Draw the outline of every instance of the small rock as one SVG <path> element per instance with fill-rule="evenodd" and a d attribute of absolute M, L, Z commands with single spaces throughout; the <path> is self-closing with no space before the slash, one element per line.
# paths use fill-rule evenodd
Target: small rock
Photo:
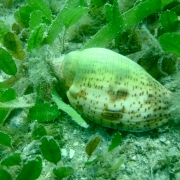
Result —
<path fill-rule="evenodd" d="M 67 150 L 65 149 L 61 149 L 61 155 L 65 157 L 67 156 Z"/>
<path fill-rule="evenodd" d="M 165 143 L 166 142 L 166 138 L 165 137 L 161 137 L 160 140 L 161 142 Z"/>
<path fill-rule="evenodd" d="M 79 143 L 80 142 L 75 142 L 74 141 L 73 146 L 77 146 Z"/>
<path fill-rule="evenodd" d="M 69 154 L 70 158 L 74 158 L 73 157 L 75 153 L 76 152 L 72 149 L 70 149 L 70 153 Z"/>

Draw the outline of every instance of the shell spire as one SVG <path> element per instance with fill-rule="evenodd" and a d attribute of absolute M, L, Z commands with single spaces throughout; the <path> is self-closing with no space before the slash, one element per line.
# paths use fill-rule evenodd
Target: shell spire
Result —
<path fill-rule="evenodd" d="M 149 75 L 144 69 L 134 62 L 126 57 L 107 49 L 101 48 L 90 48 L 80 51 L 73 51 L 64 56 L 54 67 L 56 73 L 62 86 L 66 92 L 70 104 L 83 116 L 95 122 L 107 127 L 123 130 L 132 131 L 146 131 L 160 126 L 168 121 L 170 117 L 171 96 L 171 92 Z"/>

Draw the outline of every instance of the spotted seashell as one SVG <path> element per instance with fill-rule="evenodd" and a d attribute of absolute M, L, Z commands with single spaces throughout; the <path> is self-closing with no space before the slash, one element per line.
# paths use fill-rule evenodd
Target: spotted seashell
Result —
<path fill-rule="evenodd" d="M 55 72 L 59 79 L 61 84 L 67 95 L 69 101 L 73 108 L 77 110 L 81 115 L 95 122 L 107 127 L 123 130 L 132 131 L 146 131 L 160 126 L 168 121 L 170 114 L 170 105 L 171 93 L 146 72 L 144 69 L 134 62 L 126 57 L 107 49 L 101 48 L 90 48 L 80 51 L 74 51 L 64 56 L 63 56 L 53 63 Z"/>

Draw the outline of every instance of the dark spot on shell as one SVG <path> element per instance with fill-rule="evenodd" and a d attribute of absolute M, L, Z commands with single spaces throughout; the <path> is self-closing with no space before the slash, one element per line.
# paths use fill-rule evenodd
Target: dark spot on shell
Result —
<path fill-rule="evenodd" d="M 80 98 L 83 98 L 85 101 L 87 99 L 86 94 L 87 96 L 86 91 L 86 89 L 81 90 L 78 94 L 77 92 L 77 96 Z"/>
<path fill-rule="evenodd" d="M 151 94 L 148 95 L 149 99 L 150 98 L 154 96 Z"/>
<path fill-rule="evenodd" d="M 110 121 L 117 121 L 123 117 L 122 112 L 125 111 L 125 108 L 121 108 L 123 109 L 119 111 L 113 111 L 109 109 L 108 110 L 108 105 L 106 104 L 104 104 L 104 109 L 101 115 L 102 117 L 102 118 L 106 119 Z"/>
<path fill-rule="evenodd" d="M 125 113 L 125 107 L 123 106 L 121 110 L 122 113 Z"/>
<path fill-rule="evenodd" d="M 125 89 L 121 89 L 117 91 L 113 91 L 113 89 L 111 92 L 111 90 L 108 92 L 110 99 L 111 102 L 114 102 L 118 100 L 124 99 L 125 100 L 128 96 L 129 94 L 127 90 Z"/>

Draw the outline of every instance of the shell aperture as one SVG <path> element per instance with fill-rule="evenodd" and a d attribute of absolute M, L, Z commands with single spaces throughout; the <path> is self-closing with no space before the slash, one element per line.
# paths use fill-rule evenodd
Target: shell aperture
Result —
<path fill-rule="evenodd" d="M 57 75 L 67 95 L 69 101 L 73 108 L 77 110 L 82 116 L 102 125 L 111 128 L 129 131 L 146 131 L 160 126 L 168 121 L 170 117 L 171 92 L 163 86 L 152 77 L 141 67 L 136 63 L 126 57 L 105 48 L 91 48 L 80 51 L 74 51 L 69 53 L 56 62 L 58 66 L 55 66 Z"/>

